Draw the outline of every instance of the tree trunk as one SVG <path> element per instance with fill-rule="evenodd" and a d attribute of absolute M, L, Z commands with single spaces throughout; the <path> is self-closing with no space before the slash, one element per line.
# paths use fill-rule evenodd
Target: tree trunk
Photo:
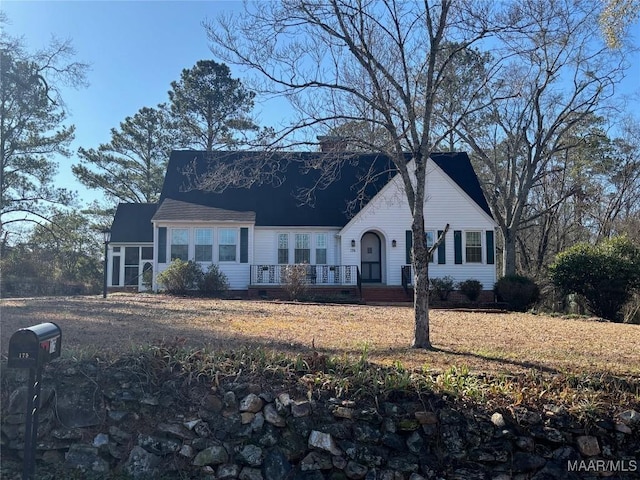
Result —
<path fill-rule="evenodd" d="M 414 301 L 415 313 L 414 342 L 412 346 L 415 348 L 431 349 L 432 347 L 430 340 L 429 323 L 429 290 L 428 267 L 428 262 L 414 261 L 413 263 L 415 271 L 414 280 Z"/>
<path fill-rule="evenodd" d="M 413 242 L 412 249 L 412 261 L 414 272 L 414 297 L 415 317 L 414 338 L 413 347 L 418 348 L 431 349 L 429 326 L 429 281 L 428 274 L 429 258 L 424 225 L 423 214 L 421 209 L 416 209 L 420 212 L 414 218 L 414 223 L 412 226 Z"/>
<path fill-rule="evenodd" d="M 504 243 L 503 250 L 503 276 L 514 275 L 516 274 L 516 234 L 508 228 L 503 230 Z"/>

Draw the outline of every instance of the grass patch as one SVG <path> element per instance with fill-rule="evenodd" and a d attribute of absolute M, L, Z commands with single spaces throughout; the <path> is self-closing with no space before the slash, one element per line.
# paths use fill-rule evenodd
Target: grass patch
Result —
<path fill-rule="evenodd" d="M 242 347 L 233 351 L 197 349 L 188 346 L 182 340 L 145 346 L 111 361 L 103 366 L 127 371 L 137 378 L 144 390 L 155 390 L 170 381 L 181 387 L 185 394 L 198 386 L 206 390 L 239 381 L 258 383 L 269 389 L 287 388 L 301 397 L 319 400 L 334 398 L 355 400 L 377 406 L 383 401 L 409 397 L 427 398 L 434 395 L 443 396 L 454 402 L 488 410 L 506 410 L 522 406 L 541 411 L 549 404 L 561 406 L 583 424 L 592 424 L 605 416 L 613 417 L 616 413 L 631 408 L 640 409 L 640 379 L 618 377 L 610 375 L 594 375 L 571 373 L 553 374 L 532 370 L 522 375 L 472 373 L 466 365 L 453 365 L 439 373 L 427 367 L 410 368 L 399 362 L 392 365 L 382 365 L 370 362 L 368 346 L 364 344 L 359 355 L 325 355 L 313 350 L 310 354 L 289 355 L 272 349 Z M 80 361 L 68 358 L 61 359 L 60 363 Z"/>
<path fill-rule="evenodd" d="M 119 294 L 108 297 L 69 297 L 2 300 L 1 353 L 6 358 L 9 336 L 19 328 L 47 321 L 57 322 L 63 332 L 62 355 L 68 361 L 92 361 L 136 370 L 143 381 L 158 385 L 168 377 L 177 377 L 183 385 L 214 384 L 244 375 L 265 376 L 276 382 L 292 384 L 307 396 L 363 397 L 373 402 L 410 392 L 422 394 L 434 393 L 495 408 L 511 405 L 537 405 L 558 402 L 585 421 L 597 417 L 600 412 L 639 404 L 640 326 L 526 314 L 494 314 L 437 310 L 431 311 L 432 352 L 410 348 L 413 325 L 413 310 L 405 306 L 319 305 L 279 302 L 184 298 L 147 294 Z"/>

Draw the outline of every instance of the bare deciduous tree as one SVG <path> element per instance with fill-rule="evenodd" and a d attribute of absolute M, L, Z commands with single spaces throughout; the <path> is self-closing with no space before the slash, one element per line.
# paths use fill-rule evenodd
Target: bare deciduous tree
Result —
<path fill-rule="evenodd" d="M 414 347 L 430 348 L 429 315 L 428 260 L 437 243 L 430 249 L 426 245 L 424 204 L 428 196 L 425 184 L 428 158 L 448 132 L 434 129 L 434 108 L 444 77 L 444 67 L 459 53 L 488 34 L 491 3 L 444 0 L 437 2 L 314 0 L 287 0 L 280 3 L 262 2 L 247 7 L 241 15 L 221 17 L 217 22 L 205 25 L 215 54 L 229 63 L 246 67 L 257 73 L 262 83 L 253 87 L 258 93 L 281 96 L 289 99 L 300 116 L 279 134 L 278 145 L 290 146 L 306 142 L 299 132 L 324 133 L 348 122 L 357 122 L 372 132 L 382 131 L 384 141 L 366 141 L 370 138 L 349 138 L 369 151 L 373 149 L 389 157 L 401 178 L 412 215 L 415 319 Z M 325 156 L 326 181 L 330 181 L 344 159 L 336 155 L 334 161 Z M 460 117 L 464 116 L 472 104 L 471 99 L 461 99 Z"/>
<path fill-rule="evenodd" d="M 625 68 L 625 49 L 610 50 L 600 39 L 598 20 L 603 4 L 597 0 L 534 0 L 514 3 L 509 14 L 513 28 L 498 32 L 494 55 L 501 59 L 503 77 L 494 83 L 492 94 L 500 96 L 485 113 L 484 125 L 462 121 L 456 130 L 473 151 L 482 176 L 486 196 L 501 231 L 504 242 L 503 257 L 503 274 L 515 274 L 517 237 L 519 231 L 545 211 L 527 208 L 531 192 L 545 183 L 550 175 L 555 175 L 567 166 L 562 160 L 566 153 L 580 145 L 581 139 L 575 132 L 591 116 L 604 111 L 613 95 L 615 85 L 622 79 Z M 553 208 L 578 190 L 568 188 L 548 208 Z"/>

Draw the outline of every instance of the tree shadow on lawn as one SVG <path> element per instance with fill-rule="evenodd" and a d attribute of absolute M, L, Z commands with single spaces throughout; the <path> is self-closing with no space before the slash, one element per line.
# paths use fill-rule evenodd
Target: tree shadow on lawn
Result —
<path fill-rule="evenodd" d="M 537 362 L 513 360 L 470 352 L 463 352 L 441 348 L 433 347 L 431 352 L 441 353 L 453 356 L 454 358 L 458 357 L 476 359 L 480 360 L 484 363 L 488 362 L 492 365 L 498 367 L 503 367 L 496 370 L 502 373 L 516 373 L 506 368 L 509 366 L 520 368 L 517 372 L 521 372 L 523 370 L 535 370 L 546 373 L 557 374 L 561 373 L 560 369 L 546 365 Z"/>

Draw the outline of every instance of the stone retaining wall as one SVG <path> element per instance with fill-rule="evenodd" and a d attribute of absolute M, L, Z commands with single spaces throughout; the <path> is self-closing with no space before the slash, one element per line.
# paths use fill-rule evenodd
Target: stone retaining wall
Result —
<path fill-rule="evenodd" d="M 322 399 L 299 388 L 274 385 L 272 380 L 238 377 L 186 384 L 183 377 L 147 378 L 126 366 L 103 366 L 95 362 L 50 366 L 45 375 L 37 452 L 37 470 L 79 471 L 80 478 L 108 478 L 111 473 L 135 479 L 184 478 L 257 480 L 316 479 L 418 480 L 422 479 L 501 480 L 595 479 L 606 469 L 610 478 L 640 478 L 640 413 L 630 409 L 614 418 L 600 420 L 587 429 L 561 407 L 546 404 L 541 412 L 518 407 L 499 412 L 455 406 L 450 400 L 434 394 L 407 396 L 366 404 L 343 399 Z M 25 391 L 23 372 L 3 369 L 2 439 L 3 478 L 14 478 L 6 471 L 8 458 L 17 457 L 23 447 Z"/>

